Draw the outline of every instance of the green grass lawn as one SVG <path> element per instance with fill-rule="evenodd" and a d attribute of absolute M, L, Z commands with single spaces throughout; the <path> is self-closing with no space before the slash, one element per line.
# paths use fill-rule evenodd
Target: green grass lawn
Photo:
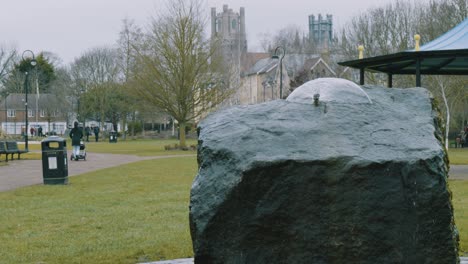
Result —
<path fill-rule="evenodd" d="M 179 143 L 179 141 L 175 139 L 159 139 L 155 140 L 135 140 L 119 141 L 118 143 L 98 142 L 99 143 L 93 142 L 86 143 L 87 150 L 91 152 L 105 153 L 122 154 L 127 154 L 143 156 L 159 156 L 164 155 L 189 154 L 194 154 L 197 152 L 195 151 L 169 150 L 165 150 L 164 146 L 168 145 L 173 146 Z M 197 140 L 190 139 L 185 143 L 189 146 L 196 146 Z M 71 151 L 71 143 L 70 146 Z"/>
<path fill-rule="evenodd" d="M 456 225 L 460 235 L 460 255 L 468 256 L 468 181 L 453 180 L 448 182 L 451 190 L 452 190 L 453 196 L 452 200 L 454 208 L 455 220 Z"/>
<path fill-rule="evenodd" d="M 193 150 L 186 151 L 178 150 L 164 150 L 166 145 L 174 146 L 174 145 L 180 143 L 175 139 L 156 139 L 152 140 L 134 140 L 120 141 L 116 143 L 109 143 L 108 141 L 94 142 L 85 142 L 87 152 L 120 154 L 125 154 L 143 156 L 160 156 L 167 155 L 190 154 L 194 154 L 197 152 Z M 21 157 L 25 159 L 41 159 L 41 144 L 28 144 L 28 147 L 31 153 L 23 154 Z M 186 144 L 189 146 L 196 146 L 197 141 L 193 139 L 188 139 Z M 67 144 L 67 152 L 71 153 L 72 149 L 71 143 L 68 139 Z M 20 149 L 24 149 L 24 144 L 20 144 Z"/>
<path fill-rule="evenodd" d="M 449 156 L 450 164 L 455 165 L 468 165 L 468 148 L 450 148 L 448 152 L 449 154 Z"/>
<path fill-rule="evenodd" d="M 160 160 L 144 161 L 69 178 L 71 184 L 64 186 L 50 186 L 38 185 L 0 193 L 0 263 L 133 263 L 153 260 L 189 257 L 193 255 L 190 239 L 188 217 L 189 193 L 192 182 L 197 170 L 196 157 L 181 157 Z"/>

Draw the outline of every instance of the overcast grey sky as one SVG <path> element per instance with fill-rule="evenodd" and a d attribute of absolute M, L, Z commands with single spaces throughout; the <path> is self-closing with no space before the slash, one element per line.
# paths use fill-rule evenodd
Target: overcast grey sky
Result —
<path fill-rule="evenodd" d="M 162 7 L 164 0 L 2 0 L 0 7 L 0 44 L 7 45 L 14 45 L 20 52 L 29 49 L 36 53 L 43 51 L 49 51 L 55 53 L 67 64 L 87 50 L 93 47 L 115 44 L 122 25 L 122 20 L 127 17 L 135 20 L 137 24 L 143 26 L 149 21 L 149 17 L 155 14 L 157 9 Z M 381 6 L 393 1 L 389 0 L 247 0 L 205 0 L 207 4 L 207 16 L 211 7 L 217 7 L 217 12 L 221 12 L 223 4 L 228 4 L 234 11 L 238 12 L 240 7 L 245 7 L 249 50 L 259 49 L 259 37 L 261 33 L 272 33 L 289 25 L 297 25 L 306 29 L 308 21 L 308 15 L 312 14 L 316 16 L 320 13 L 324 16 L 332 13 L 335 26 L 335 30 L 346 23 L 352 17 L 372 7 Z"/>

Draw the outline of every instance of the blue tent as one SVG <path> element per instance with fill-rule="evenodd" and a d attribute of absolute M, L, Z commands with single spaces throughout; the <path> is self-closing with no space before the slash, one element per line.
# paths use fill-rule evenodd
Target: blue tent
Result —
<path fill-rule="evenodd" d="M 441 36 L 421 46 L 419 51 L 414 50 L 409 50 L 397 53 L 343 62 L 339 62 L 340 65 L 360 69 L 360 84 L 364 85 L 364 71 L 388 73 L 388 86 L 392 88 L 392 76 L 395 74 L 407 74 L 416 75 L 416 86 L 421 87 L 421 75 L 468 75 L 468 18 L 461 23 Z"/>

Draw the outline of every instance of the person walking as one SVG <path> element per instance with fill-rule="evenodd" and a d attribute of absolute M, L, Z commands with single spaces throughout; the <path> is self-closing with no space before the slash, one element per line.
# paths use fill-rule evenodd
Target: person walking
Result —
<path fill-rule="evenodd" d="M 99 138 L 99 127 L 97 126 L 95 126 L 93 130 L 95 131 L 93 131 L 95 136 L 95 141 L 98 142 Z"/>
<path fill-rule="evenodd" d="M 78 122 L 76 121 L 74 122 L 74 126 L 71 130 L 69 134 L 69 135 L 72 140 L 73 154 L 72 154 L 76 161 L 77 159 L 78 161 L 78 156 L 80 152 L 80 142 L 83 137 L 83 132 L 78 126 Z"/>
<path fill-rule="evenodd" d="M 89 142 L 89 137 L 91 133 L 90 131 L 90 127 L 88 126 L 86 126 L 85 129 L 86 142 Z"/>

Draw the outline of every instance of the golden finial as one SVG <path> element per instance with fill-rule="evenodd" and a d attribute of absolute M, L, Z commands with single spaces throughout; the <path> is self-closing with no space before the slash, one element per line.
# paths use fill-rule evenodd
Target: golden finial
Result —
<path fill-rule="evenodd" d="M 358 47 L 359 53 L 359 59 L 363 59 L 363 55 L 364 47 L 363 45 L 359 45 Z"/>
<path fill-rule="evenodd" d="M 419 51 L 420 49 L 420 36 L 421 35 L 417 34 L 414 36 L 415 42 L 415 51 Z"/>

